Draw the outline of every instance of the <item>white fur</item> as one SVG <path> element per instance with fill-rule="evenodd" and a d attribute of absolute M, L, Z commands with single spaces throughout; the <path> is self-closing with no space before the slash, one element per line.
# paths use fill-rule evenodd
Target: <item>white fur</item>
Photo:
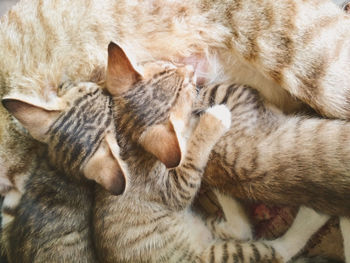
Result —
<path fill-rule="evenodd" d="M 239 240 L 252 240 L 252 231 L 250 223 L 248 218 L 242 206 L 238 201 L 231 197 L 223 194 L 216 190 L 214 192 L 222 208 L 226 218 L 227 222 L 223 221 L 223 226 L 225 231 L 232 236 Z"/>
<path fill-rule="evenodd" d="M 344 243 L 343 243 L 345 258 L 345 262 L 348 263 L 350 262 L 350 219 L 347 217 L 341 217 L 340 220 L 340 227 L 343 238 Z"/>
<path fill-rule="evenodd" d="M 299 252 L 305 245 L 311 236 L 321 227 L 327 222 L 330 217 L 319 213 L 310 208 L 305 207 L 301 206 L 299 211 L 293 223 L 286 233 L 281 237 L 272 241 L 266 241 L 271 245 L 277 250 L 286 262 Z"/>
<path fill-rule="evenodd" d="M 216 105 L 206 110 L 206 112 L 212 115 L 216 118 L 221 121 L 222 125 L 228 130 L 230 128 L 231 124 L 231 113 L 227 106 L 223 105 Z"/>

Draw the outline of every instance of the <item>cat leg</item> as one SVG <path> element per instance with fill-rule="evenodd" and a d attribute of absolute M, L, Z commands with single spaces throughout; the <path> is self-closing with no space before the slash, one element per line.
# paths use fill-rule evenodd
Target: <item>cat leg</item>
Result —
<path fill-rule="evenodd" d="M 269 263 L 274 262 L 272 263 L 284 262 L 282 258 L 276 251 L 273 247 L 268 245 L 263 242 L 248 242 L 226 241 L 220 241 L 213 244 L 209 247 L 203 251 L 196 262 L 212 262 L 216 263 L 227 262 L 250 263 L 250 262 Z"/>
<path fill-rule="evenodd" d="M 212 149 L 216 143 L 229 128 L 231 124 L 231 114 L 228 108 L 223 105 L 216 105 L 206 110 L 204 114 L 200 116 L 199 121 L 190 138 L 187 144 L 187 151 L 184 158 L 179 167 L 170 171 L 167 184 L 171 187 L 171 191 L 166 192 L 169 198 L 169 202 L 168 205 L 176 207 L 178 209 L 184 209 L 191 203 L 200 186 L 203 173 Z"/>
<path fill-rule="evenodd" d="M 242 206 L 238 201 L 231 197 L 221 193 L 216 190 L 214 192 L 221 206 L 226 219 L 212 219 L 208 220 L 208 226 L 212 231 L 214 235 L 222 239 L 252 240 L 252 231 L 250 223 L 248 218 Z"/>
<path fill-rule="evenodd" d="M 345 217 L 341 217 L 340 220 L 340 228 L 342 233 L 343 239 L 343 243 L 345 258 L 345 262 L 348 263 L 350 262 L 350 218 Z"/>
<path fill-rule="evenodd" d="M 271 241 L 267 241 L 267 243 L 275 248 L 281 255 L 285 262 L 289 260 L 299 252 L 305 245 L 311 236 L 320 228 L 327 222 L 330 216 L 319 213 L 312 209 L 307 207 L 301 206 L 295 218 L 293 223 L 286 233 L 281 237 Z"/>

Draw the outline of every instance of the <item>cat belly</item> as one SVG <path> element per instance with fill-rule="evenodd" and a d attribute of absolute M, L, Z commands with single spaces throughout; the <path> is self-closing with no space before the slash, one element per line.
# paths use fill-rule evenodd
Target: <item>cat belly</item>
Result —
<path fill-rule="evenodd" d="M 194 54 L 185 58 L 181 58 L 177 60 L 178 63 L 182 63 L 192 65 L 195 70 L 195 74 L 197 78 L 197 85 L 205 85 L 215 83 L 230 82 L 240 84 L 248 85 L 259 91 L 261 94 L 267 101 L 276 106 L 284 112 L 289 113 L 300 111 L 304 106 L 303 104 L 280 86 L 267 78 L 253 68 L 236 57 L 230 52 L 222 50 L 215 55 Z"/>

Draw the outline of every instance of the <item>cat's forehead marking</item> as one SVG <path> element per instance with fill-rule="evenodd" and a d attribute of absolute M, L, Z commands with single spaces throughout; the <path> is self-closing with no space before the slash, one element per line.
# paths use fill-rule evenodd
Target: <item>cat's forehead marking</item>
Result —
<path fill-rule="evenodd" d="M 68 81 L 67 81 L 63 83 L 58 87 L 57 95 L 66 103 L 66 108 L 73 107 L 76 103 L 76 101 L 85 96 L 91 94 L 93 94 L 101 90 L 101 87 L 94 83 L 90 82 L 85 82 L 75 83 Z"/>

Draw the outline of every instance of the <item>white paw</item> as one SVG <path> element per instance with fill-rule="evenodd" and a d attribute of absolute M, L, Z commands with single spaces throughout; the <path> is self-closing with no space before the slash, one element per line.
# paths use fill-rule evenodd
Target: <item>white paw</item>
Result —
<path fill-rule="evenodd" d="M 227 129 L 229 129 L 231 125 L 231 113 L 227 106 L 223 105 L 216 105 L 212 107 L 207 109 L 206 112 L 206 113 L 210 114 L 216 118 L 221 121 L 222 125 Z"/>

